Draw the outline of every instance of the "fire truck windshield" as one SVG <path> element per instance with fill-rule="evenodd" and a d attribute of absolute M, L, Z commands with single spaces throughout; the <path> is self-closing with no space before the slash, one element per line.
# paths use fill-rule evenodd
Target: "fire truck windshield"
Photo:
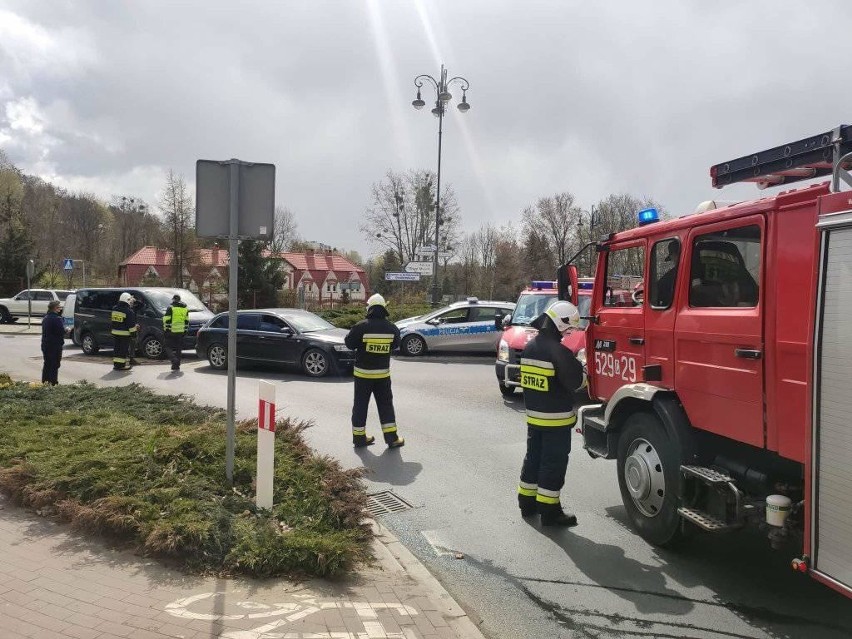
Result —
<path fill-rule="evenodd" d="M 552 294 L 542 294 L 522 293 L 519 297 L 515 309 L 512 314 L 512 325 L 528 325 L 537 317 L 546 310 L 551 303 L 557 300 L 557 295 L 555 290 Z"/>

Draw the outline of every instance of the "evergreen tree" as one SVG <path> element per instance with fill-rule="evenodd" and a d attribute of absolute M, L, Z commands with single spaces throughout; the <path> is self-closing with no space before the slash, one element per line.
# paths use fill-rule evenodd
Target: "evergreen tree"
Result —
<path fill-rule="evenodd" d="M 238 258 L 238 308 L 266 308 L 278 306 L 277 296 L 284 283 L 284 275 L 280 268 L 281 259 L 267 256 L 266 243 L 254 240 L 244 240 L 239 243 Z"/>

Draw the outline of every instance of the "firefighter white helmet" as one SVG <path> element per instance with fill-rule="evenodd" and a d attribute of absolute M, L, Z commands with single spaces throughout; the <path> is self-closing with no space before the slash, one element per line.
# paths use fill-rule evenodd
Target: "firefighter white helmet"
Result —
<path fill-rule="evenodd" d="M 131 294 L 127 292 L 124 292 L 120 295 L 119 300 L 121 302 L 123 302 L 128 304 L 132 304 L 134 298 Z"/>
<path fill-rule="evenodd" d="M 562 334 L 573 328 L 579 328 L 580 322 L 580 317 L 578 309 L 572 304 L 566 301 L 557 301 L 548 308 L 545 313 L 553 322 L 559 332 Z"/>
<path fill-rule="evenodd" d="M 374 306 L 386 307 L 386 302 L 384 298 L 381 294 L 376 293 L 370 297 L 367 301 L 367 307 L 368 309 Z"/>

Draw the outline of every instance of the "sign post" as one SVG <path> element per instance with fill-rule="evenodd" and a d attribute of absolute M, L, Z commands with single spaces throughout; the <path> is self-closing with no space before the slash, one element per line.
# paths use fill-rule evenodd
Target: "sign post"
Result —
<path fill-rule="evenodd" d="M 260 380 L 258 388 L 259 399 L 258 418 L 257 446 L 256 508 L 271 510 L 273 505 L 274 467 L 275 439 L 276 412 L 275 397 L 275 387 L 272 383 Z"/>
<path fill-rule="evenodd" d="M 68 280 L 68 286 L 70 289 L 73 267 L 73 262 L 74 262 L 72 258 L 65 258 L 63 261 L 63 269 L 65 273 Z"/>
<path fill-rule="evenodd" d="M 228 343 L 227 354 L 228 367 L 227 396 L 226 479 L 233 484 L 235 440 L 235 430 L 238 266 L 238 248 L 240 239 L 268 240 L 272 238 L 275 194 L 275 166 L 271 164 L 242 162 L 236 158 L 226 161 L 197 160 L 196 165 L 196 233 L 198 237 L 229 239 Z"/>

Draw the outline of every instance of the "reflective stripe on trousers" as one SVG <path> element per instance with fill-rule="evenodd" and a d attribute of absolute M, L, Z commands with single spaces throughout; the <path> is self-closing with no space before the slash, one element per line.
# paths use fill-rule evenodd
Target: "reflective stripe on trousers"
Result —
<path fill-rule="evenodd" d="M 365 369 L 357 367 L 354 367 L 353 375 L 358 378 L 367 379 L 381 379 L 390 377 L 390 369 Z"/>

